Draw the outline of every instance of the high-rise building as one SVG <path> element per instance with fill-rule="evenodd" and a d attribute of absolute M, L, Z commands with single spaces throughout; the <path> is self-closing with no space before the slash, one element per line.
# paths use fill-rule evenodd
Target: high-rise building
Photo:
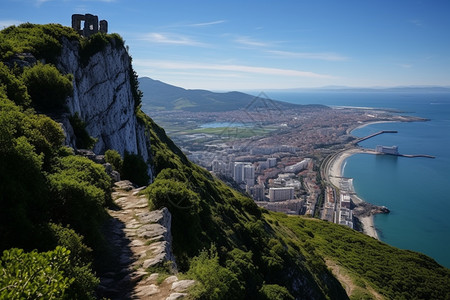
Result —
<path fill-rule="evenodd" d="M 276 201 L 281 201 L 294 199 L 294 188 L 292 187 L 285 187 L 281 188 L 270 188 L 269 191 L 269 201 L 273 202 Z"/>
<path fill-rule="evenodd" d="M 233 180 L 234 178 L 235 182 L 240 183 L 244 181 L 244 169 L 245 163 L 239 162 L 235 162 L 234 165 Z"/>
<path fill-rule="evenodd" d="M 253 186 L 255 183 L 255 173 L 254 166 L 252 165 L 245 165 L 243 169 L 243 173 L 244 173 L 243 177 L 243 181 L 245 181 L 248 186 Z"/>

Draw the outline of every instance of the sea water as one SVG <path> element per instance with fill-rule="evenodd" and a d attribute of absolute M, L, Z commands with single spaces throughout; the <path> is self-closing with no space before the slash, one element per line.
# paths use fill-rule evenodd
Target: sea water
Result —
<path fill-rule="evenodd" d="M 354 186 L 358 195 L 366 201 L 374 204 L 387 206 L 391 210 L 391 214 L 380 214 L 375 216 L 374 222 L 381 240 L 396 247 L 421 252 L 433 258 L 439 263 L 450 268 L 450 93 L 400 92 L 318 92 L 314 93 L 272 93 L 271 98 L 284 101 L 301 104 L 315 103 L 336 106 L 374 107 L 401 110 L 404 114 L 431 119 L 426 122 L 396 123 L 386 123 L 374 124 L 353 130 L 352 134 L 361 137 L 383 130 L 397 130 L 397 134 L 389 133 L 380 135 L 359 144 L 366 148 L 374 148 L 378 145 L 390 146 L 397 145 L 401 154 L 421 154 L 434 155 L 436 159 L 424 158 L 409 158 L 384 155 L 356 154 L 347 159 L 343 176 L 354 178 Z"/>

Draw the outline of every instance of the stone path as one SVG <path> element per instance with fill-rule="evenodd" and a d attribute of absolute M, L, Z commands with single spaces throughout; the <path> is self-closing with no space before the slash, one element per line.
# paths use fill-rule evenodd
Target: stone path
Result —
<path fill-rule="evenodd" d="M 104 229 L 106 238 L 110 248 L 110 257 L 105 258 L 109 263 L 99 275 L 101 281 L 98 290 L 98 296 L 113 299 L 179 299 L 185 297 L 187 289 L 195 283 L 193 280 L 179 280 L 176 275 L 171 275 L 156 273 L 157 268 L 163 266 L 172 270 L 172 273 L 176 274 L 176 266 L 174 257 L 171 250 L 171 214 L 166 208 L 154 211 L 149 211 L 147 197 L 138 194 L 142 189 L 135 189 L 129 181 L 120 181 L 115 184 L 115 189 L 112 195 L 117 206 L 117 210 L 108 210 L 111 217 Z"/>

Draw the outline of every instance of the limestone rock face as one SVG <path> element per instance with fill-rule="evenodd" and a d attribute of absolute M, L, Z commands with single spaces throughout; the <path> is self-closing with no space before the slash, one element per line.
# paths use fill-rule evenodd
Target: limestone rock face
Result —
<path fill-rule="evenodd" d="M 125 151 L 141 155 L 146 162 L 149 158 L 150 140 L 146 137 L 144 126 L 138 123 L 136 118 L 130 76 L 134 76 L 130 67 L 130 58 L 124 46 L 116 47 L 114 40 L 101 51 L 91 56 L 87 64 L 83 64 L 80 58 L 80 48 L 78 42 L 65 39 L 62 43 L 62 52 L 57 61 L 57 68 L 63 73 L 73 73 L 73 96 L 68 98 L 67 103 L 70 115 L 77 114 L 86 124 L 86 130 L 90 135 L 98 140 L 93 150 L 96 154 L 100 154 L 109 149 L 117 150 L 123 156 Z M 66 144 L 76 149 L 73 133 L 69 122 L 62 120 L 62 124 L 66 133 Z"/>

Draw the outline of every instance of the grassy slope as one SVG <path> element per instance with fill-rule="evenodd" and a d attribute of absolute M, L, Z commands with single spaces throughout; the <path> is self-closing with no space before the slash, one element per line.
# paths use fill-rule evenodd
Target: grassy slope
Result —
<path fill-rule="evenodd" d="M 185 196 L 183 205 L 173 205 L 171 198 L 165 203 L 154 201 L 157 193 L 152 193 L 152 186 L 149 187 L 150 200 L 168 206 L 174 215 L 174 251 L 182 266 L 188 268 L 191 259 L 203 248 L 209 248 L 213 242 L 217 247 L 222 264 L 227 265 L 227 253 L 235 248 L 253 252 L 252 262 L 255 266 L 258 274 L 266 284 L 273 283 L 286 286 L 297 297 L 309 297 L 339 299 L 345 298 L 342 286 L 336 282 L 327 265 L 336 264 L 349 280 L 353 288 L 350 294 L 353 299 L 384 297 L 388 299 L 448 299 L 450 295 L 447 289 L 450 284 L 450 271 L 423 254 L 398 249 L 342 226 L 317 220 L 268 212 L 257 208 L 253 201 L 229 188 L 202 169 L 190 163 L 159 127 L 150 118 L 141 116 L 149 127 L 152 137 L 156 171 L 163 175 L 156 178 L 154 185 L 158 186 L 162 180 L 180 181 L 182 187 L 194 192 L 196 208 L 191 211 L 193 217 L 177 224 L 177 216 L 187 213 L 180 208 L 193 204 Z M 295 294 L 291 288 L 297 284 L 295 277 L 300 278 L 311 290 L 302 294 Z M 251 284 L 244 277 L 245 285 Z M 168 168 L 174 172 L 167 174 Z"/>

